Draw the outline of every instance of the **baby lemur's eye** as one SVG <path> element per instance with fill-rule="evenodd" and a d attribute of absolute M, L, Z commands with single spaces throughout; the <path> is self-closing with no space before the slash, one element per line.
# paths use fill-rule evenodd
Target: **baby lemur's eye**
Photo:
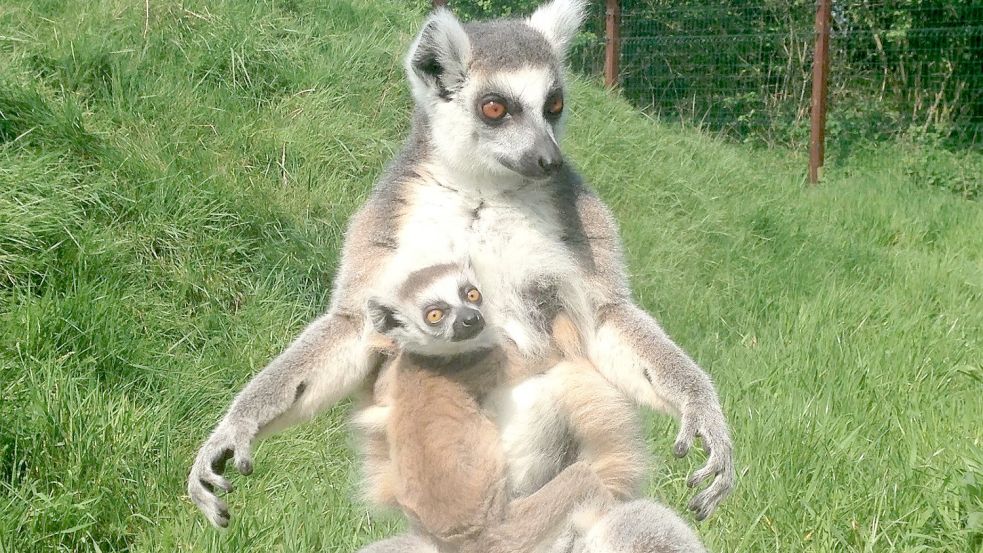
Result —
<path fill-rule="evenodd" d="M 481 295 L 479 291 L 475 288 L 471 288 L 466 292 L 466 297 L 468 301 L 475 304 L 481 301 Z"/>
<path fill-rule="evenodd" d="M 508 112 L 508 108 L 504 99 L 496 96 L 491 96 L 483 99 L 480 104 L 480 111 L 482 116 L 489 121 L 499 121 L 505 117 Z"/>
<path fill-rule="evenodd" d="M 444 317 L 444 311 L 438 308 L 434 308 L 427 311 L 425 315 L 426 319 L 429 324 L 436 324 L 440 322 Z"/>

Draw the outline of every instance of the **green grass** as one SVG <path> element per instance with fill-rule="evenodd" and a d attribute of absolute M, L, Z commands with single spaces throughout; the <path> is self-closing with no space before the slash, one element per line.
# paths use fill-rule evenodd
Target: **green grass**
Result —
<path fill-rule="evenodd" d="M 0 5 L 0 551 L 346 551 L 396 530 L 399 521 L 375 517 L 352 499 L 354 467 L 344 404 L 310 424 L 266 441 L 256 451 L 257 471 L 230 498 L 234 519 L 228 532 L 211 530 L 184 495 L 184 478 L 196 449 L 238 389 L 326 305 L 344 225 L 402 139 L 410 105 L 398 63 L 421 15 L 394 2 L 292 0 L 257 2 L 152 1 L 147 22 L 142 2 L 115 0 L 79 2 L 9 0 Z M 733 428 L 740 474 L 737 491 L 698 531 L 713 551 L 979 551 L 983 544 L 983 203 L 969 199 L 980 182 L 946 167 L 947 156 L 890 144 L 829 168 L 821 188 L 804 187 L 802 154 L 729 145 L 649 120 L 582 78 L 573 84 L 567 149 L 621 220 L 637 297 L 715 378 Z M 680 511 L 691 493 L 683 483 L 702 455 L 676 461 L 668 454 L 676 425 L 665 417 L 651 417 L 652 493 Z"/>

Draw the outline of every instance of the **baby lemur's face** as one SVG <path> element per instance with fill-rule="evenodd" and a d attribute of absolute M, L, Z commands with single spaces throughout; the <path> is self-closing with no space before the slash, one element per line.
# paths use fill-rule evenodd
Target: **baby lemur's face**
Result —
<path fill-rule="evenodd" d="M 485 331 L 486 323 L 482 310 L 483 299 L 470 269 L 456 264 L 447 264 L 428 267 L 411 273 L 391 298 L 374 297 L 368 301 L 368 314 L 376 331 L 391 338 L 404 350 L 427 355 L 447 355 L 487 348 L 492 345 L 492 333 Z"/>

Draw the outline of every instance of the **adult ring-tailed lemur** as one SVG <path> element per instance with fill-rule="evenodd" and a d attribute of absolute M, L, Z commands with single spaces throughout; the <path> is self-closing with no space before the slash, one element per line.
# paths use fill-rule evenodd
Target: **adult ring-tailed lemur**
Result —
<path fill-rule="evenodd" d="M 196 456 L 188 482 L 188 494 L 215 526 L 228 525 L 228 508 L 215 492 L 232 488 L 222 474 L 229 459 L 241 474 L 252 473 L 251 447 L 258 438 L 310 418 L 371 381 L 386 358 L 372 346 L 363 307 L 374 292 L 402 281 L 411 269 L 451 258 L 470 258 L 509 339 L 533 364 L 550 350 L 548 324 L 560 310 L 572 318 L 586 343 L 590 360 L 606 378 L 636 403 L 678 416 L 682 423 L 673 450 L 678 457 L 686 454 L 698 434 L 709 454 L 706 464 L 689 477 L 691 486 L 713 479 L 688 505 L 700 520 L 712 512 L 734 485 L 732 447 L 725 418 L 711 380 L 666 334 L 652 317 L 632 302 L 617 227 L 607 207 L 563 158 L 557 143 L 565 112 L 561 63 L 583 17 L 584 0 L 552 0 L 526 20 L 496 20 L 463 24 L 443 8 L 429 16 L 405 60 L 415 106 L 409 139 L 349 224 L 329 309 L 244 387 Z M 509 409 L 519 412 L 547 411 L 539 399 L 563 390 L 518 394 Z M 518 467 L 529 489 L 556 475 Z M 519 434 L 511 440 L 535 442 L 537 433 Z M 522 450 L 535 449 L 536 443 L 525 443 Z"/>

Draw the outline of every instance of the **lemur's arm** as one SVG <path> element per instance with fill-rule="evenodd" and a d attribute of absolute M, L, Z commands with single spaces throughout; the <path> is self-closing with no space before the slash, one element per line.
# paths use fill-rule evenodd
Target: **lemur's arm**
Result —
<path fill-rule="evenodd" d="M 363 219 L 372 216 L 370 203 L 352 219 L 338 276 L 332 310 L 310 324 L 292 344 L 250 380 L 233 401 L 227 413 L 199 450 L 190 472 L 187 489 L 191 499 L 214 525 L 224 528 L 229 523 L 228 507 L 217 495 L 217 490 L 231 491 L 233 486 L 222 476 L 227 460 L 232 459 L 237 470 L 245 476 L 252 472 L 251 448 L 256 439 L 309 419 L 353 391 L 382 359 L 363 331 L 363 316 L 360 309 L 354 307 L 368 281 L 366 271 L 377 270 L 391 250 L 378 244 L 378 236 L 366 236 L 358 229 L 375 228 Z M 370 256 L 373 263 L 365 262 Z"/>
<path fill-rule="evenodd" d="M 230 518 L 226 505 L 215 493 L 216 488 L 229 492 L 233 487 L 222 475 L 227 460 L 232 459 L 237 470 L 245 476 L 252 472 L 251 447 L 258 437 L 309 419 L 321 410 L 343 397 L 362 381 L 369 369 L 369 353 L 361 351 L 360 321 L 338 314 L 327 314 L 311 323 L 295 342 L 252 379 L 236 397 L 225 416 L 199 450 L 189 475 L 188 486 L 189 496 L 215 526 L 226 527 Z"/>
<path fill-rule="evenodd" d="M 688 483 L 694 487 L 713 475 L 713 483 L 691 500 L 689 507 L 701 520 L 710 514 L 732 489 L 735 479 L 730 436 L 715 388 L 709 376 L 673 342 L 650 315 L 634 304 L 631 298 L 616 224 L 607 207 L 590 190 L 582 190 L 577 196 L 577 217 L 583 230 L 591 267 L 588 282 L 597 294 L 594 301 L 599 323 L 589 346 L 591 360 L 609 380 L 637 402 L 678 417 L 682 423 L 674 447 L 674 453 L 681 457 L 688 452 L 696 436 L 700 436 L 709 456 L 706 465 L 692 474 Z"/>
<path fill-rule="evenodd" d="M 705 519 L 731 491 L 735 478 L 732 456 L 732 446 L 725 417 L 711 379 L 664 332 L 650 315 L 632 303 L 622 302 L 606 305 L 602 310 L 599 327 L 592 345 L 592 357 L 599 370 L 637 401 L 679 417 L 681 426 L 674 445 L 674 455 L 681 457 L 688 452 L 696 436 L 700 436 L 709 456 L 705 466 L 692 474 L 688 481 L 689 486 L 696 486 L 712 476 L 714 482 L 691 500 L 689 507 L 699 520 Z"/>

